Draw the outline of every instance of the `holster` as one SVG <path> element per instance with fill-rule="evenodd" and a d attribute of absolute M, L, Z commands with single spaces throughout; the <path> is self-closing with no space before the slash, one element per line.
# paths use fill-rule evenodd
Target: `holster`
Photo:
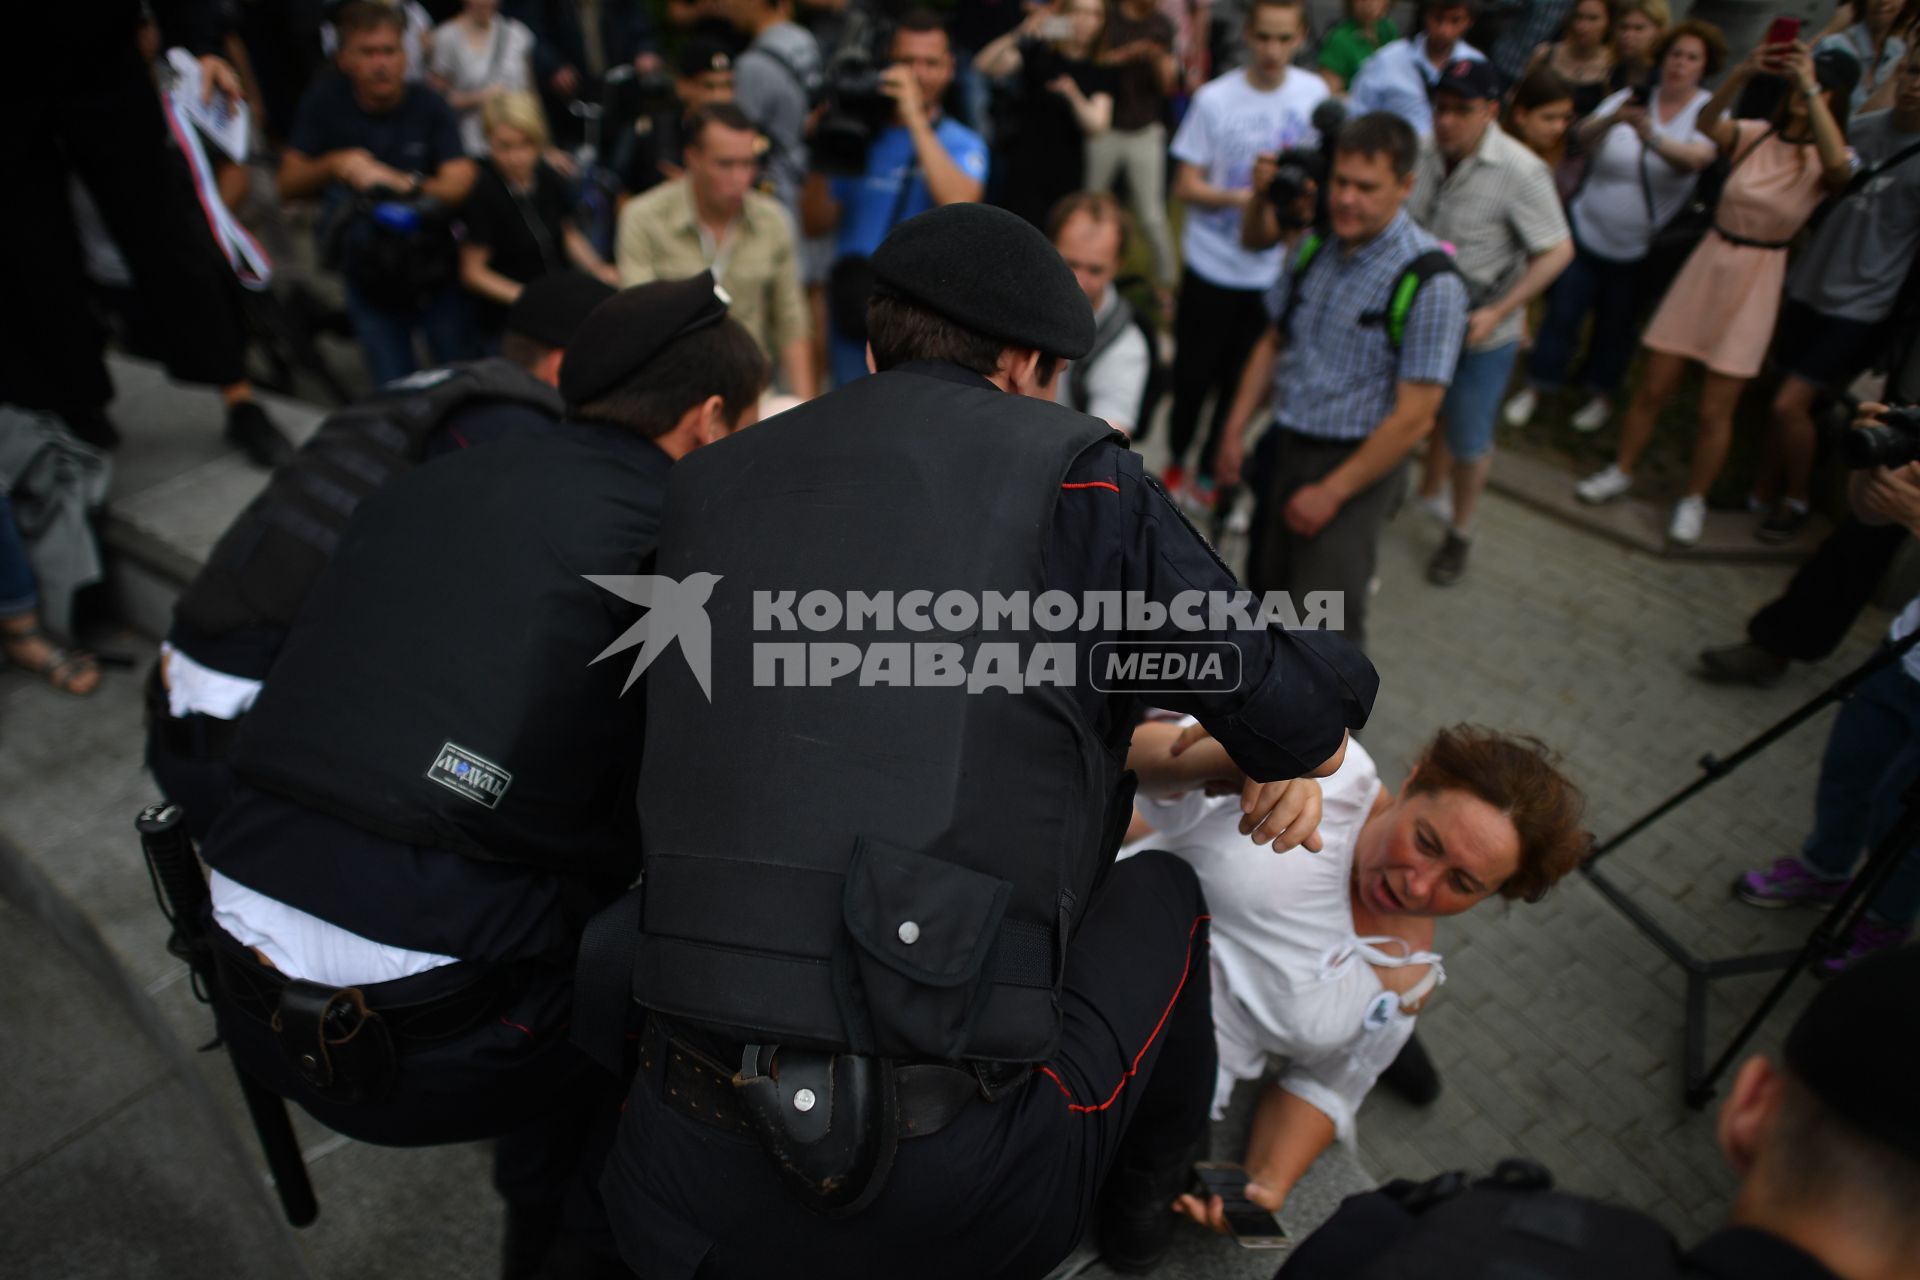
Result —
<path fill-rule="evenodd" d="M 304 1082 L 328 1101 L 345 1104 L 379 1103 L 392 1088 L 396 1072 L 396 1052 L 390 1032 L 380 1015 L 368 1009 L 360 988 L 337 989 L 305 980 L 291 980 L 283 989 L 271 1025 L 288 1060 Z"/>
<path fill-rule="evenodd" d="M 889 1176 L 899 1138 L 899 1118 L 892 1062 L 864 1055 L 800 1051 L 780 1046 L 746 1044 L 741 1069 L 732 1082 L 752 1129 L 784 1181 L 810 1209 L 835 1219 L 856 1215 L 877 1199 Z"/>

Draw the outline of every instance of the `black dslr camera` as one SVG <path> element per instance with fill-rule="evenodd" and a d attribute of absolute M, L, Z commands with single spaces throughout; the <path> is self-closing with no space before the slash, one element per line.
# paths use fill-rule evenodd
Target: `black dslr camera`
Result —
<path fill-rule="evenodd" d="M 1276 171 L 1263 194 L 1274 208 L 1279 226 L 1287 232 L 1325 223 L 1328 181 L 1336 137 L 1346 117 L 1346 108 L 1340 100 L 1329 98 L 1316 107 L 1311 122 L 1321 138 L 1319 148 L 1290 148 L 1276 155 Z M 1298 206 L 1307 192 L 1309 182 L 1313 185 L 1316 195 L 1312 215 L 1303 218 Z"/>
<path fill-rule="evenodd" d="M 876 136 L 890 125 L 896 112 L 895 100 L 882 89 L 882 75 L 888 64 L 885 52 L 886 30 L 855 7 L 843 43 L 824 69 L 821 98 L 826 107 L 810 141 L 812 167 L 826 175 L 856 177 L 865 174 L 869 151 Z"/>
<path fill-rule="evenodd" d="M 1882 415 L 1880 424 L 1843 431 L 1840 439 L 1841 454 L 1847 466 L 1854 469 L 1873 467 L 1898 467 L 1920 460 L 1920 405 L 1889 407 Z"/>

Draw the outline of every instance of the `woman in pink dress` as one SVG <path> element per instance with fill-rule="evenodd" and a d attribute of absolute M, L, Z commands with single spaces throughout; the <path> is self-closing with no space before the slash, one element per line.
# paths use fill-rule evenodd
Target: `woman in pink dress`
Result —
<path fill-rule="evenodd" d="M 1815 59 L 1804 44 L 1760 46 L 1734 70 L 1702 109 L 1697 126 L 1732 163 L 1711 230 L 1685 262 L 1642 338 L 1648 353 L 1643 378 L 1622 426 L 1617 461 L 1576 485 L 1576 496 L 1589 503 L 1607 502 L 1631 490 L 1634 466 L 1651 439 L 1659 412 L 1674 393 L 1689 361 L 1705 366 L 1690 478 L 1667 529 L 1670 542 L 1689 546 L 1701 537 L 1707 491 L 1729 452 L 1734 411 L 1746 383 L 1759 372 L 1772 337 L 1786 273 L 1788 244 L 1825 197 L 1846 184 L 1854 163 L 1844 137 L 1845 112 L 1859 66 L 1850 59 L 1825 53 Z M 1756 73 L 1786 76 L 1792 88 L 1771 122 L 1725 119 L 1726 111 Z"/>

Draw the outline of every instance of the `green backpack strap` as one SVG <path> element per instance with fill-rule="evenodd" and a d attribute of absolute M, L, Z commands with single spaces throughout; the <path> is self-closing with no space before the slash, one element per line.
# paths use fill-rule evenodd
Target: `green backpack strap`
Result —
<path fill-rule="evenodd" d="M 1303 280 L 1306 272 L 1324 244 L 1324 239 L 1319 232 L 1309 232 L 1301 241 L 1289 273 L 1292 282 L 1282 313 L 1276 322 L 1276 328 L 1282 337 L 1290 341 L 1292 336 L 1292 322 L 1300 302 L 1299 285 Z"/>
<path fill-rule="evenodd" d="M 1443 274 L 1461 275 L 1451 253 L 1436 247 L 1419 255 L 1404 269 L 1395 286 L 1386 315 L 1387 334 L 1392 348 L 1397 352 L 1402 345 L 1407 318 L 1420 290 L 1428 280 Z"/>

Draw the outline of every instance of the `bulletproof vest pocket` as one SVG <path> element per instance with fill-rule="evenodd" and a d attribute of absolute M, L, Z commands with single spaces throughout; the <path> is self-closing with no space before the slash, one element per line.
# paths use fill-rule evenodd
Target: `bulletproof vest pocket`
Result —
<path fill-rule="evenodd" d="M 959 1059 L 988 984 L 986 967 L 1014 887 L 1010 882 L 934 857 L 860 836 L 846 876 L 842 908 L 856 975 L 877 1053 L 887 1058 Z"/>

